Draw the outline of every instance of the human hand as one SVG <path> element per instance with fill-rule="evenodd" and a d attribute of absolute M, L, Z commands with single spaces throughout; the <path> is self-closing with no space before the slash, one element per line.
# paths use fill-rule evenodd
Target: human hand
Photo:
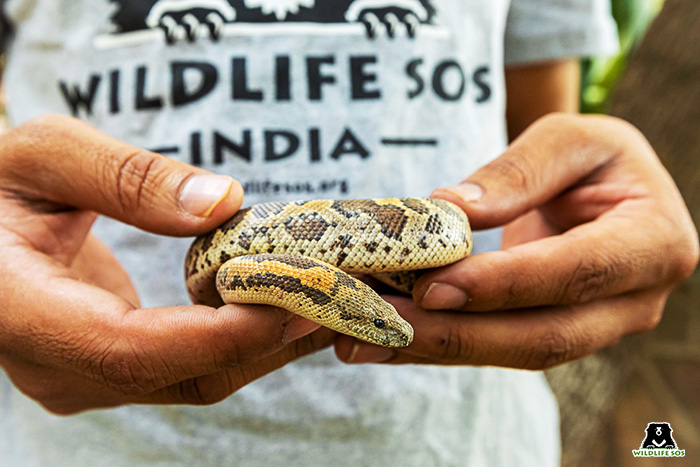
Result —
<path fill-rule="evenodd" d="M 466 212 L 474 230 L 505 225 L 502 251 L 477 255 L 423 275 L 414 288 L 414 300 L 398 297 L 386 297 L 415 328 L 414 343 L 402 350 L 383 349 L 342 336 L 336 340 L 336 353 L 342 361 L 358 363 L 427 363 L 449 365 L 488 365 L 540 370 L 579 358 L 615 343 L 625 335 L 652 330 L 660 320 L 667 297 L 675 285 L 691 274 L 698 262 L 698 239 L 695 227 L 675 184 L 641 134 L 627 123 L 612 118 L 551 115 L 536 122 L 498 159 L 475 173 L 460 186 L 437 189 L 432 195 L 454 202 Z"/>
<path fill-rule="evenodd" d="M 207 404 L 217 402 L 244 385 L 298 357 L 330 343 L 334 334 L 323 330 L 310 335 L 319 325 L 277 309 L 252 306 L 225 306 L 217 310 L 202 306 L 186 306 L 138 309 L 138 297 L 127 275 L 104 245 L 88 232 L 98 212 L 154 233 L 167 235 L 190 236 L 208 231 L 236 213 L 244 195 L 239 184 L 229 177 L 215 176 L 197 168 L 121 143 L 74 119 L 61 116 L 45 116 L 22 125 L 0 137 L 0 363 L 17 388 L 56 414 L 69 414 L 88 409 L 126 404 Z"/>

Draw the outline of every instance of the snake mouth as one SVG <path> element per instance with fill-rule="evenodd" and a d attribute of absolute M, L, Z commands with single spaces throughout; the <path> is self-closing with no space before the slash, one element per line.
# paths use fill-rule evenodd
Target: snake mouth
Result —
<path fill-rule="evenodd" d="M 413 342 L 414 333 L 413 328 L 406 322 L 402 327 L 391 330 L 382 336 L 378 344 L 390 348 L 401 348 L 409 346 Z"/>
<path fill-rule="evenodd" d="M 365 324 L 357 324 L 350 329 L 338 330 L 338 331 L 355 337 L 372 344 L 387 348 L 401 348 L 409 346 L 413 339 L 413 329 L 407 322 L 399 323 L 398 327 L 386 328 L 379 330 L 375 328 L 373 324 L 369 326 Z"/>
<path fill-rule="evenodd" d="M 399 347 L 406 347 L 410 345 L 413 341 L 414 333 L 413 328 L 407 324 L 407 329 L 402 331 L 398 332 L 395 338 L 396 346 Z"/>

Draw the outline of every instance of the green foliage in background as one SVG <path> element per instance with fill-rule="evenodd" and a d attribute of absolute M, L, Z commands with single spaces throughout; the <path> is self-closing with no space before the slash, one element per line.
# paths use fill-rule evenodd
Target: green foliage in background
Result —
<path fill-rule="evenodd" d="M 584 61 L 582 68 L 582 81 L 581 108 L 583 113 L 605 113 L 609 97 L 612 90 L 625 68 L 630 54 L 642 38 L 651 22 L 661 9 L 664 0 L 612 0 L 612 6 L 613 14 L 617 23 L 620 37 L 620 53 L 614 57 L 596 58 Z"/>

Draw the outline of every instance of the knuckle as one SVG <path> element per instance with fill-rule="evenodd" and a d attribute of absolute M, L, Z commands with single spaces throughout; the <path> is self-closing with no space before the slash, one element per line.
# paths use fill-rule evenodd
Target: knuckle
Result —
<path fill-rule="evenodd" d="M 490 176 L 500 181 L 508 186 L 526 193 L 530 191 L 537 183 L 540 176 L 535 168 L 529 149 L 521 147 L 514 147 L 508 150 L 507 156 L 498 159 L 492 163 L 485 166 L 482 170 L 487 170 L 491 172 Z"/>
<path fill-rule="evenodd" d="M 184 403 L 192 405 L 212 405 L 222 401 L 231 395 L 234 391 L 234 387 L 227 371 L 223 371 L 213 375 L 195 378 L 178 383 L 178 386 L 180 398 Z"/>
<path fill-rule="evenodd" d="M 295 341 L 286 346 L 287 352 L 287 358 L 291 361 L 329 346 L 331 345 L 335 337 L 336 333 L 332 331 L 323 328 Z"/>
<path fill-rule="evenodd" d="M 247 362 L 256 360 L 255 356 L 246 354 L 248 349 L 244 350 L 242 346 L 237 341 L 229 344 L 224 355 L 222 355 L 214 362 L 214 368 L 218 369 L 223 368 L 229 368 L 236 367 Z"/>
<path fill-rule="evenodd" d="M 498 280 L 502 280 L 500 299 L 497 308 L 508 309 L 528 307 L 539 305 L 544 303 L 549 304 L 550 302 L 544 294 L 552 286 L 548 282 L 547 277 L 539 274 L 505 274 L 499 273 Z M 504 251 L 500 253 L 511 255 L 514 253 L 508 251 Z"/>
<path fill-rule="evenodd" d="M 696 230 L 691 226 L 690 230 L 681 241 L 681 245 L 676 249 L 683 254 L 677 255 L 673 266 L 672 277 L 673 281 L 677 283 L 686 279 L 692 275 L 696 269 L 700 260 L 700 245 L 698 241 L 698 235 Z"/>
<path fill-rule="evenodd" d="M 576 333 L 572 331 L 571 327 L 566 325 L 561 325 L 549 330 L 542 335 L 522 347 L 519 351 L 521 355 L 520 360 L 522 368 L 532 370 L 544 370 L 575 359 L 581 346 L 581 342 L 576 342 Z"/>
<path fill-rule="evenodd" d="M 555 132 L 560 132 L 568 134 L 575 138 L 583 138 L 587 137 L 586 125 L 584 123 L 585 119 L 578 115 L 558 112 L 554 112 L 545 115 L 536 120 L 532 126 L 534 130 L 548 133 Z"/>
<path fill-rule="evenodd" d="M 568 279 L 564 284 L 559 302 L 564 304 L 583 303 L 600 296 L 615 276 L 618 268 L 617 264 L 612 261 L 582 260 Z"/>
<path fill-rule="evenodd" d="M 639 332 L 644 333 L 649 332 L 655 329 L 658 325 L 663 317 L 664 305 L 660 304 L 655 306 L 649 307 L 643 315 L 643 316 L 639 323 Z"/>
<path fill-rule="evenodd" d="M 154 193 L 162 182 L 165 176 L 162 169 L 162 156 L 145 150 L 138 149 L 119 158 L 113 166 L 107 168 L 106 178 L 113 183 L 105 186 L 115 186 L 115 194 L 120 207 L 125 212 L 131 212 L 141 206 L 144 195 Z"/>
<path fill-rule="evenodd" d="M 578 125 L 578 118 L 574 115 L 562 112 L 552 112 L 537 119 L 533 124 L 539 126 L 552 127 L 559 128 L 563 126 Z"/>
<path fill-rule="evenodd" d="M 533 127 L 541 127 L 543 130 L 550 131 L 554 130 L 563 131 L 584 140 L 600 138 L 600 135 L 597 133 L 599 124 L 611 129 L 609 131 L 620 132 L 627 134 L 634 133 L 635 136 L 642 136 L 641 131 L 628 121 L 617 117 L 605 115 L 591 115 L 583 116 L 579 114 L 574 114 L 562 112 L 552 112 L 541 117 L 533 123 Z"/>
<path fill-rule="evenodd" d="M 155 389 L 154 385 L 153 372 L 148 370 L 148 367 L 144 365 L 136 352 L 132 346 L 120 344 L 112 346 L 99 363 L 99 373 L 98 377 L 103 384 L 123 395 L 136 396 L 143 395 Z"/>
<path fill-rule="evenodd" d="M 19 375 L 15 374 L 13 380 L 14 384 L 23 394 L 39 403 L 48 410 L 54 413 L 61 406 L 62 402 L 74 394 L 75 388 L 64 380 L 62 376 L 58 376 L 52 371 L 47 372 L 40 368 L 36 368 L 29 372 L 23 372 Z"/>
<path fill-rule="evenodd" d="M 446 332 L 438 336 L 435 343 L 435 356 L 438 360 L 452 362 L 466 362 L 471 361 L 474 357 L 475 348 L 473 344 L 473 340 L 461 330 L 451 326 L 446 329 Z"/>
<path fill-rule="evenodd" d="M 647 141 L 642 131 L 635 126 L 635 125 L 628 121 L 618 117 L 607 115 L 596 115 L 589 117 L 594 121 L 602 123 L 610 127 L 611 131 L 627 137 L 642 141 Z"/>
<path fill-rule="evenodd" d="M 47 411 L 53 415 L 60 416 L 68 416 L 76 414 L 84 410 L 75 406 L 71 405 L 67 405 L 60 403 L 40 403 Z"/>
<path fill-rule="evenodd" d="M 55 398 L 56 400 L 56 394 L 55 385 L 51 385 L 49 381 L 35 381 L 29 382 L 25 381 L 21 386 L 18 386 L 25 395 L 45 406 L 50 405 Z"/>
<path fill-rule="evenodd" d="M 65 146 L 64 138 L 70 140 L 72 133 L 76 127 L 86 126 L 86 124 L 70 116 L 58 114 L 45 114 L 33 118 L 10 130 L 7 134 L 8 139 L 13 145 L 13 151 L 19 160 L 23 161 L 29 158 L 33 155 L 35 160 L 37 156 L 43 157 L 44 148 L 48 147 L 52 148 Z"/>
<path fill-rule="evenodd" d="M 45 137 L 47 133 L 52 133 L 61 128 L 65 128 L 74 125 L 80 121 L 72 117 L 61 114 L 44 114 L 33 118 L 23 123 L 16 128 L 17 131 L 30 136 L 35 135 L 39 137 Z"/>
<path fill-rule="evenodd" d="M 35 161 L 38 156 L 45 157 L 43 148 L 56 145 L 56 135 L 68 126 L 74 124 L 72 117 L 56 114 L 45 114 L 31 119 L 9 130 L 3 135 L 2 144 L 2 156 L 0 160 L 3 166 L 2 176 L 12 175 L 14 179 L 25 174 L 28 161 Z"/>
<path fill-rule="evenodd" d="M 655 329 L 658 325 L 662 318 L 663 314 L 660 310 L 652 313 L 649 313 L 647 318 L 642 324 L 642 332 L 649 332 Z"/>
<path fill-rule="evenodd" d="M 545 134 L 559 133 L 563 135 L 565 134 L 570 141 L 575 141 L 582 145 L 586 146 L 592 144 L 596 147 L 600 145 L 602 132 L 609 133 L 622 133 L 633 139 L 637 139 L 640 132 L 633 125 L 619 118 L 607 116 L 586 116 L 555 112 L 546 115 L 537 120 L 532 126 L 533 131 Z"/>

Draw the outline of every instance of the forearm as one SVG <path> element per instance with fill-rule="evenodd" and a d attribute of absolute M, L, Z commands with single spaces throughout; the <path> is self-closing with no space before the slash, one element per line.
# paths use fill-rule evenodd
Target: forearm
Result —
<path fill-rule="evenodd" d="M 506 113 L 507 119 L 509 140 L 513 140 L 537 119 L 552 112 L 574 113 L 579 111 L 580 72 L 580 65 L 578 59 L 563 59 L 555 61 L 511 67 L 506 70 L 506 81 L 507 103 Z"/>

